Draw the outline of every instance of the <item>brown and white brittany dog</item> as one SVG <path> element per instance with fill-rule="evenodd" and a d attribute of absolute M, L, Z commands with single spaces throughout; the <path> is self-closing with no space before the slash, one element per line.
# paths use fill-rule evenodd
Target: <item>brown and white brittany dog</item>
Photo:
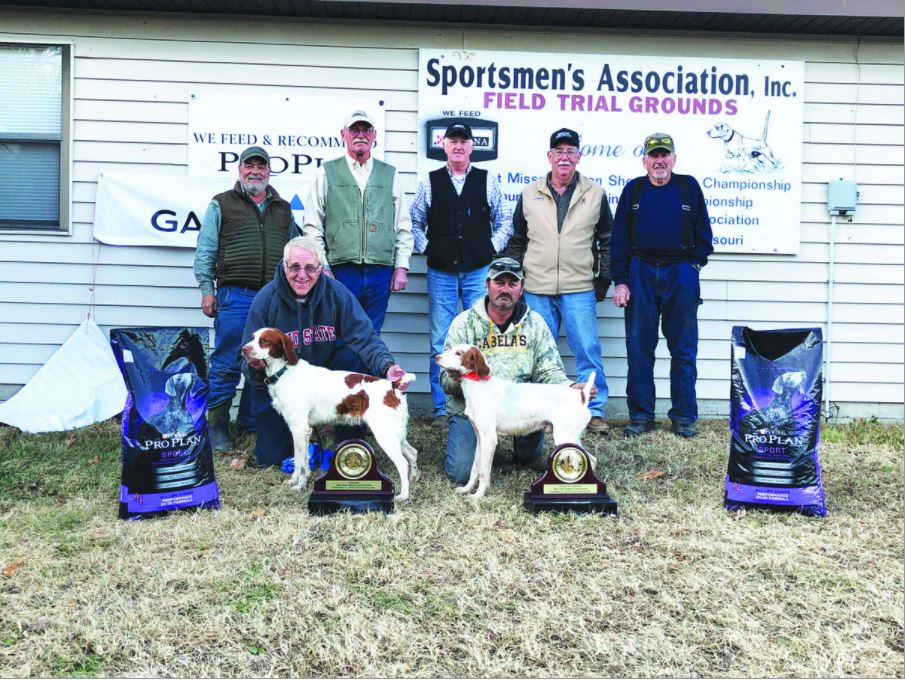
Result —
<path fill-rule="evenodd" d="M 474 461 L 468 483 L 456 489 L 458 493 L 469 493 L 477 485 L 473 498 L 482 498 L 489 483 L 493 458 L 499 435 L 522 435 L 542 429 L 547 424 L 552 425 L 555 444 L 570 443 L 580 445 L 580 437 L 591 417 L 588 404 L 596 373 L 592 372 L 583 390 L 575 389 L 566 385 L 530 383 L 519 383 L 493 376 L 480 350 L 472 345 L 465 344 L 453 346 L 435 357 L 436 363 L 443 368 L 460 373 L 462 390 L 466 404 L 465 413 L 476 432 L 477 443 Z M 597 464 L 592 455 L 592 465 Z"/>
<path fill-rule="evenodd" d="M 242 347 L 245 358 L 264 360 L 268 389 L 274 407 L 285 419 L 293 437 L 294 449 L 294 472 L 288 483 L 294 488 L 303 489 L 309 477 L 308 447 L 312 426 L 335 423 L 346 424 L 367 424 L 378 443 L 396 466 L 400 479 L 400 492 L 394 499 L 404 502 L 409 496 L 409 482 L 418 478 L 417 452 L 407 441 L 408 410 L 405 393 L 398 388 L 413 381 L 416 376 L 408 373 L 396 382 L 354 372 L 334 371 L 313 365 L 298 358 L 291 339 L 277 328 L 264 328 L 255 332 L 251 341 Z"/>

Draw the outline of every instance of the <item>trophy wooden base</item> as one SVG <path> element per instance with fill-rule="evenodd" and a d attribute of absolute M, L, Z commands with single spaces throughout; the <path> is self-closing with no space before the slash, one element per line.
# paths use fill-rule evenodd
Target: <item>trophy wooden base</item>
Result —
<path fill-rule="evenodd" d="M 524 507 L 533 513 L 544 512 L 600 513 L 606 515 L 617 515 L 617 503 L 608 495 L 606 484 L 596 476 L 591 466 L 588 454 L 580 445 L 566 443 L 558 446 L 552 451 L 548 459 L 547 468 L 531 485 L 529 491 L 524 494 Z"/>
<path fill-rule="evenodd" d="M 353 439 L 343 442 L 339 445 L 327 471 L 315 480 L 313 490 L 309 497 L 308 506 L 310 514 L 323 515 L 344 511 L 356 513 L 379 512 L 388 514 L 394 511 L 394 488 L 391 480 L 380 471 L 376 464 L 373 451 L 369 444 L 363 440 Z"/>

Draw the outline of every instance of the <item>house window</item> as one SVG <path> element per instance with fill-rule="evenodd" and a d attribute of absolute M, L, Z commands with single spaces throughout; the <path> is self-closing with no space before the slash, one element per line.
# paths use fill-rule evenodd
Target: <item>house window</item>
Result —
<path fill-rule="evenodd" d="M 4 93 L 0 100 L 0 232 L 69 232 L 69 46 L 2 43 L 0 47 L 0 90 Z"/>

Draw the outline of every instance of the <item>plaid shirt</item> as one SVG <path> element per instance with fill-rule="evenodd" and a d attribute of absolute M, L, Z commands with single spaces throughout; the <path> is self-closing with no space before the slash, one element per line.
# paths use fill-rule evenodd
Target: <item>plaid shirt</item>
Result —
<path fill-rule="evenodd" d="M 491 220 L 492 232 L 491 241 L 496 253 L 502 252 L 512 234 L 511 211 L 504 201 L 498 180 L 493 173 L 488 172 L 486 193 L 491 212 Z M 424 254 L 428 241 L 428 229 L 427 216 L 432 200 L 430 179 L 428 176 L 419 183 L 410 211 L 415 252 Z M 470 164 L 464 176 L 454 177 L 447 166 L 446 167 L 456 193 L 460 195 L 467 177 L 473 166 Z"/>

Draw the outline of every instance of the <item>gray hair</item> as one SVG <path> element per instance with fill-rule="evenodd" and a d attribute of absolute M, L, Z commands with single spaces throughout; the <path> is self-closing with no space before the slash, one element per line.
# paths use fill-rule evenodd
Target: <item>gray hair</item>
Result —
<path fill-rule="evenodd" d="M 322 265 L 326 263 L 325 258 L 322 254 L 320 246 L 317 240 L 310 236 L 297 236 L 286 243 L 283 252 L 283 263 L 287 261 L 292 249 L 300 249 L 308 252 L 312 254 L 317 258 L 318 264 Z"/>

